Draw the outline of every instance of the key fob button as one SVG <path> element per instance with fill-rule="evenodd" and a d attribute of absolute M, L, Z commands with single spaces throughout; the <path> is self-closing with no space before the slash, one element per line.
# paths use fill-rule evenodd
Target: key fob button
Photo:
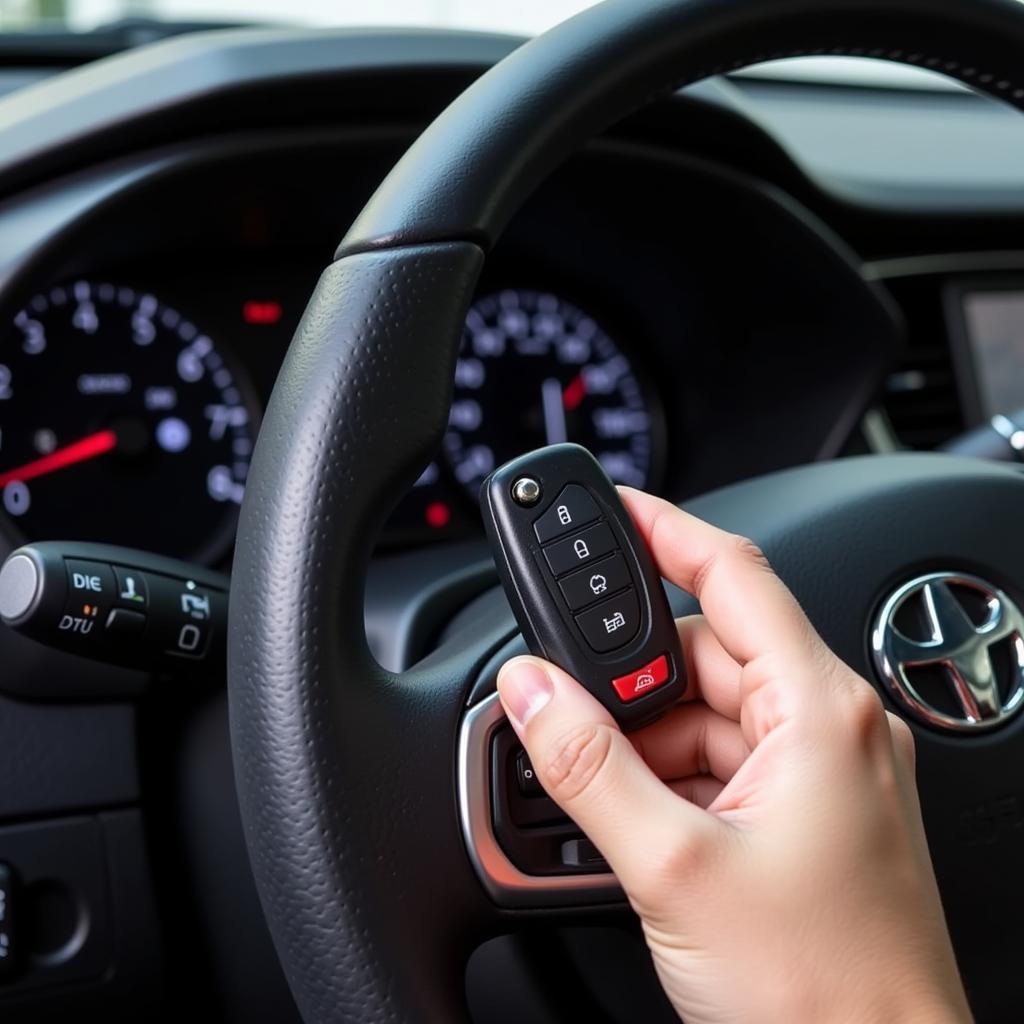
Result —
<path fill-rule="evenodd" d="M 600 517 L 600 512 L 594 500 L 585 488 L 577 484 L 570 484 L 563 489 L 545 512 L 534 522 L 534 529 L 539 543 L 545 544 L 592 522 Z"/>
<path fill-rule="evenodd" d="M 628 674 L 611 680 L 613 687 L 621 700 L 627 703 L 642 697 L 667 683 L 671 676 L 667 655 L 662 655 Z"/>
<path fill-rule="evenodd" d="M 569 608 L 574 612 L 631 584 L 631 577 L 622 553 L 617 553 L 596 563 L 585 569 L 572 574 L 559 581 L 559 586 Z"/>
<path fill-rule="evenodd" d="M 577 616 L 576 621 L 589 646 L 598 653 L 606 653 L 622 647 L 634 638 L 640 626 L 640 605 L 633 587 Z"/>
<path fill-rule="evenodd" d="M 560 576 L 609 554 L 617 549 L 616 541 L 607 523 L 599 523 L 581 532 L 577 535 L 555 543 L 543 549 L 545 557 L 554 576 Z"/>

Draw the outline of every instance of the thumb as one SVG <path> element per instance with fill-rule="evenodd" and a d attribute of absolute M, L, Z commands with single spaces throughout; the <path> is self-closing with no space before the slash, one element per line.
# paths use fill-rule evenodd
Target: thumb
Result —
<path fill-rule="evenodd" d="M 654 774 L 605 709 L 592 695 L 561 669 L 536 657 L 519 657 L 504 664 L 497 681 L 499 695 L 511 723 L 529 755 L 537 777 L 548 794 L 578 824 L 600 850 L 627 890 L 642 884 L 650 866 L 668 855 L 675 861 L 688 849 L 709 841 L 721 826 L 709 813 L 677 796 Z"/>

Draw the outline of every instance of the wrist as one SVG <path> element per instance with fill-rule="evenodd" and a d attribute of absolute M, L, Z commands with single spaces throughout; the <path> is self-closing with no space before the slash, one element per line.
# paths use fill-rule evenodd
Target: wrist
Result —
<path fill-rule="evenodd" d="M 973 1020 L 956 966 L 942 972 L 916 969 L 896 959 L 886 964 L 873 963 L 868 959 L 856 966 L 848 961 L 844 969 L 833 963 L 831 971 L 824 963 L 805 962 L 800 970 L 785 977 L 782 971 L 770 978 L 762 976 L 758 1004 L 758 1019 L 784 1020 L 792 1024 L 950 1024 L 970 1024 Z"/>
<path fill-rule="evenodd" d="M 839 998 L 830 1008 L 816 1007 L 813 1012 L 796 1018 L 809 1024 L 827 1021 L 836 1024 L 943 1024 L 970 1024 L 973 1020 L 959 978 L 955 977 L 949 982 L 938 980 L 932 983 L 905 981 L 890 986 L 868 985 L 855 997 L 844 1004 Z"/>

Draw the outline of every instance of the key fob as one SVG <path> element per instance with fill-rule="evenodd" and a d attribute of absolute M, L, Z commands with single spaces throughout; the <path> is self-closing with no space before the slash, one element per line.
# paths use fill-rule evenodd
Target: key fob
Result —
<path fill-rule="evenodd" d="M 677 630 L 660 577 L 614 485 L 591 453 L 576 444 L 559 444 L 537 450 L 504 464 L 485 480 L 480 491 L 484 522 L 504 589 L 530 651 L 555 663 L 581 682 L 605 706 L 625 731 L 647 724 L 680 699 L 686 688 L 685 666 Z"/>

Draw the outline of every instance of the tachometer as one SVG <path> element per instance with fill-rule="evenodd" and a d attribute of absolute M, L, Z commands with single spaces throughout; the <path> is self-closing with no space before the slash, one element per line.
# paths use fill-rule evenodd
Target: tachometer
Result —
<path fill-rule="evenodd" d="M 455 391 L 445 446 L 456 476 L 475 496 L 481 482 L 496 466 L 521 453 L 546 444 L 573 441 L 590 449 L 614 481 L 642 488 L 649 485 L 652 473 L 654 417 L 650 402 L 625 355 L 590 315 L 555 295 L 526 290 L 507 290 L 478 299 L 468 314 L 456 374 Z"/>
<path fill-rule="evenodd" d="M 21 534 L 28 539 L 96 540 L 143 548 L 179 557 L 203 559 L 216 555 L 230 537 L 247 474 L 251 450 L 250 413 L 234 375 L 211 338 L 196 325 L 149 294 L 110 284 L 79 281 L 32 297 L 0 341 L 0 501 Z"/>

